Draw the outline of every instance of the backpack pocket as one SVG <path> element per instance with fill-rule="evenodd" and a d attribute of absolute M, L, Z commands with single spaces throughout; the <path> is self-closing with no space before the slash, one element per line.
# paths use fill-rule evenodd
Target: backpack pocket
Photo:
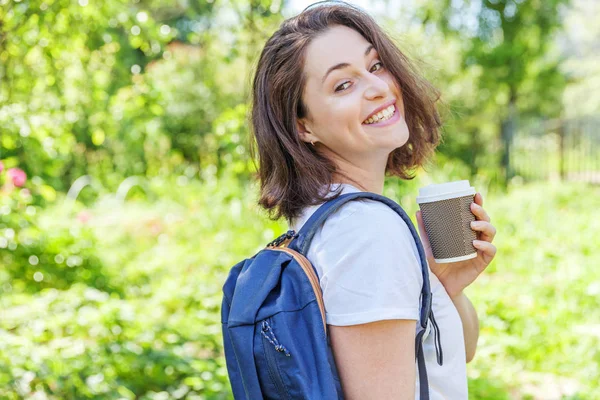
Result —
<path fill-rule="evenodd" d="M 326 336 L 322 324 L 321 317 L 317 303 L 313 301 L 300 310 L 279 312 L 256 322 L 254 335 L 255 345 L 255 360 L 260 380 L 263 397 L 267 399 L 291 399 L 298 400 L 305 399 L 309 400 L 318 399 L 337 399 L 341 393 L 340 384 L 330 363 Z"/>
<path fill-rule="evenodd" d="M 268 318 L 258 323 L 257 327 L 260 332 L 261 339 L 264 357 L 269 377 L 272 384 L 272 388 L 275 389 L 277 399 L 290 399 L 290 396 L 286 389 L 278 361 L 278 358 L 285 357 L 291 357 L 291 355 L 285 346 L 279 342 L 272 328 L 272 318 Z M 269 390 L 267 390 L 264 394 L 268 394 Z"/>

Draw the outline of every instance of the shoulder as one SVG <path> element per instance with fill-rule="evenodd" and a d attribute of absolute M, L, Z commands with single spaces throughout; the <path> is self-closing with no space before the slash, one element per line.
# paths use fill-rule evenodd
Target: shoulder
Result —
<path fill-rule="evenodd" d="M 318 271 L 326 309 L 327 323 L 334 325 L 352 325 L 387 319 L 419 319 L 419 297 L 423 281 L 420 263 L 415 241 L 405 221 L 395 211 L 385 204 L 374 200 L 360 199 L 345 204 L 328 218 L 315 235 L 307 256 Z"/>
<path fill-rule="evenodd" d="M 367 199 L 358 199 L 347 203 L 343 205 L 325 221 L 321 229 L 322 238 L 326 239 L 332 236 L 336 236 L 343 232 L 361 232 L 360 237 L 373 241 L 380 240 L 387 241 L 392 238 L 398 239 L 402 237 L 413 239 L 409 228 L 404 220 L 392 209 L 387 205 L 378 201 Z"/>
<path fill-rule="evenodd" d="M 309 251 L 309 259 L 313 258 L 322 267 L 324 276 L 338 268 L 355 273 L 370 274 L 375 264 L 380 272 L 385 271 L 388 276 L 392 275 L 409 277 L 418 282 L 422 281 L 420 259 L 415 238 L 404 219 L 386 204 L 371 199 L 361 199 L 349 202 L 345 204 L 328 218 L 316 233 Z"/>

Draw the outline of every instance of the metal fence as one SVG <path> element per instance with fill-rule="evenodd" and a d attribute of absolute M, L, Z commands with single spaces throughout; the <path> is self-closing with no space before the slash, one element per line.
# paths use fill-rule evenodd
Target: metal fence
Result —
<path fill-rule="evenodd" d="M 525 181 L 540 180 L 554 180 L 577 181 L 600 184 L 600 116 L 589 117 L 565 120 L 561 119 L 545 121 L 519 129 L 513 138 L 510 153 L 512 175 L 522 177 Z"/>

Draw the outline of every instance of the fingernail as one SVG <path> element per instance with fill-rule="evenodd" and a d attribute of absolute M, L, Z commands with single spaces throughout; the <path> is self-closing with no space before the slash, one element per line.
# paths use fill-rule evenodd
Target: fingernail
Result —
<path fill-rule="evenodd" d="M 470 226 L 473 228 L 477 227 L 477 225 L 478 225 L 476 221 L 471 221 Z"/>

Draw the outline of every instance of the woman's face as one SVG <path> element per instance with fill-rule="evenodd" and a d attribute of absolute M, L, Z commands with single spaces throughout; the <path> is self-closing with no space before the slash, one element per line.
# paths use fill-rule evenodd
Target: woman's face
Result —
<path fill-rule="evenodd" d="M 377 52 L 365 38 L 356 31 L 345 26 L 335 25 L 313 40 L 306 49 L 304 70 L 307 80 L 303 95 L 303 100 L 308 109 L 308 115 L 299 122 L 298 127 L 302 140 L 309 142 L 314 141 L 317 148 L 339 164 L 347 163 L 367 169 L 372 169 L 367 163 L 377 162 L 378 169 L 383 162 L 384 167 L 390 152 L 406 143 L 410 134 L 404 118 L 404 107 L 400 89 L 389 71 L 380 62 Z M 367 121 L 371 115 L 382 107 L 392 110 L 393 114 L 389 113 L 378 115 L 379 122 Z"/>

